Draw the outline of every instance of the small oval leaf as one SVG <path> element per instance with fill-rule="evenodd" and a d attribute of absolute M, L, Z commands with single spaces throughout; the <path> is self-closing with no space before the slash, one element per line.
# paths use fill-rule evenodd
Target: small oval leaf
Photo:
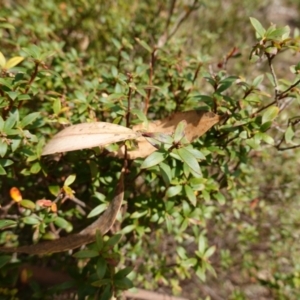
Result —
<path fill-rule="evenodd" d="M 141 165 L 141 169 L 149 168 L 158 164 L 164 160 L 167 156 L 167 152 L 157 151 L 155 152 L 154 152 L 144 160 L 143 164 Z"/>
<path fill-rule="evenodd" d="M 35 203 L 29 200 L 22 200 L 20 203 L 21 206 L 28 209 L 34 210 L 35 208 Z"/>
<path fill-rule="evenodd" d="M 277 116 L 279 112 L 279 107 L 275 106 L 270 106 L 270 107 L 266 109 L 262 117 L 262 124 L 267 123 L 265 122 L 273 121 Z"/>
<path fill-rule="evenodd" d="M 66 179 L 64 183 L 64 186 L 69 186 L 75 181 L 76 177 L 76 175 L 74 174 L 70 175 L 66 178 Z"/>

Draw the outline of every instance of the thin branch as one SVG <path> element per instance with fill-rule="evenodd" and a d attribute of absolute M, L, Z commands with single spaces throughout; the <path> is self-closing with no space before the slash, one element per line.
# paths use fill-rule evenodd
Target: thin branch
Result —
<path fill-rule="evenodd" d="M 178 30 L 181 25 L 189 16 L 194 10 L 198 8 L 197 3 L 198 5 L 198 0 L 194 0 L 193 4 L 189 7 L 189 9 L 184 11 L 179 17 L 177 21 L 169 31 L 168 29 L 169 25 L 167 26 L 165 31 L 162 35 L 158 40 L 158 47 L 163 47 L 172 37 Z"/>
<path fill-rule="evenodd" d="M 147 94 L 145 101 L 144 108 L 144 113 L 146 116 L 149 106 L 150 99 L 151 97 L 152 89 L 151 87 L 153 83 L 154 63 L 155 65 L 156 57 L 156 48 L 155 46 L 151 54 L 151 59 L 149 65 L 150 70 L 149 71 L 149 79 L 148 83 L 150 88 L 148 89 Z"/>
<path fill-rule="evenodd" d="M 287 93 L 295 87 L 300 83 L 300 79 L 297 81 L 284 91 L 283 92 L 279 94 L 279 97 L 280 99 L 286 96 L 285 94 Z"/>
<path fill-rule="evenodd" d="M 132 89 L 129 85 L 129 87 L 127 98 L 127 104 L 126 121 L 126 127 L 129 127 L 130 123 L 130 113 L 131 99 L 132 93 Z M 127 83 L 130 84 L 132 81 L 132 76 L 129 72 L 127 75 L 128 76 L 128 80 Z"/>
<path fill-rule="evenodd" d="M 268 55 L 267 54 L 268 63 L 270 68 L 271 74 L 272 75 L 275 87 L 275 102 L 277 103 L 279 99 L 278 94 L 279 96 L 278 89 L 278 81 L 275 71 L 274 67 L 272 63 L 274 56 Z"/>
<path fill-rule="evenodd" d="M 259 109 L 255 112 L 251 114 L 251 118 L 252 118 L 262 111 L 275 104 L 277 102 L 275 101 L 272 102 L 265 106 Z"/>
<path fill-rule="evenodd" d="M 300 145 L 297 145 L 288 147 L 278 148 L 276 147 L 278 151 L 282 151 L 298 148 L 300 148 Z"/>
<path fill-rule="evenodd" d="M 169 32 L 168 31 L 170 24 L 172 16 L 173 16 L 174 10 L 176 3 L 177 0 L 172 0 L 170 6 L 169 11 L 168 18 L 166 23 L 165 32 Z"/>

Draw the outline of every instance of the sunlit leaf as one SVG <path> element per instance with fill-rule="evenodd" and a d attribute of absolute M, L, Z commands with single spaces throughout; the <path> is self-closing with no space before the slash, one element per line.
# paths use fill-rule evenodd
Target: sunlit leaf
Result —
<path fill-rule="evenodd" d="M 4 68 L 8 70 L 14 67 L 20 63 L 24 60 L 24 57 L 23 57 L 18 56 L 14 57 L 8 60 L 5 65 Z"/>
<path fill-rule="evenodd" d="M 153 152 L 150 156 L 146 158 L 141 166 L 142 169 L 149 168 L 154 166 L 158 164 L 163 161 L 167 157 L 167 153 L 166 152 L 156 151 L 157 152 Z"/>
<path fill-rule="evenodd" d="M 132 130 L 128 128 L 118 125 L 109 123 L 101 122 L 95 122 L 93 123 L 83 123 L 75 125 L 70 126 L 66 128 L 54 136 L 46 145 L 43 151 L 42 155 L 46 155 L 53 154 L 59 152 L 63 152 L 89 148 L 106 145 L 112 143 L 118 142 L 130 139 L 135 139 L 140 135 Z"/>
<path fill-rule="evenodd" d="M 277 116 L 279 112 L 279 107 L 275 106 L 270 106 L 270 107 L 266 109 L 262 117 L 262 124 L 263 124 L 269 121 L 273 121 Z"/>
<path fill-rule="evenodd" d="M 66 179 L 64 183 L 64 186 L 69 186 L 74 182 L 76 178 L 76 174 L 71 174 L 73 175 L 69 175 Z"/>
<path fill-rule="evenodd" d="M 12 187 L 10 190 L 10 195 L 12 199 L 16 202 L 20 202 L 22 199 L 22 195 L 19 189 L 15 187 Z"/>
<path fill-rule="evenodd" d="M 266 31 L 260 22 L 256 19 L 252 17 L 250 17 L 250 21 L 256 32 L 258 36 L 258 37 L 263 38 L 265 33 L 266 33 Z"/>
<path fill-rule="evenodd" d="M 183 162 L 184 162 L 196 173 L 201 175 L 201 172 L 199 164 L 197 160 L 194 155 L 185 148 L 181 148 L 177 150 L 178 155 L 179 155 Z"/>

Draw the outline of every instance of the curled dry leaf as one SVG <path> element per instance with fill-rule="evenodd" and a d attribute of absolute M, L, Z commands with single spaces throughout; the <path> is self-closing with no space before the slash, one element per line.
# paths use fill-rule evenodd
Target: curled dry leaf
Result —
<path fill-rule="evenodd" d="M 145 131 L 153 133 L 162 133 L 173 134 L 177 126 L 181 121 L 185 120 L 187 124 L 184 131 L 186 139 L 191 142 L 203 135 L 206 132 L 214 125 L 220 121 L 222 117 L 211 112 L 192 110 L 194 111 L 179 112 L 175 113 L 171 116 L 164 119 L 151 122 L 149 122 L 148 127 L 144 127 L 142 123 L 132 127 L 132 129 L 136 131 Z M 136 149 L 128 152 L 128 158 L 130 159 L 143 158 L 148 156 L 152 153 L 157 150 L 157 149 L 148 142 L 145 137 L 140 136 L 136 139 L 137 145 Z M 124 147 L 121 147 L 118 152 L 113 152 L 109 155 L 113 156 L 124 157 Z"/>
<path fill-rule="evenodd" d="M 136 139 L 140 134 L 131 129 L 119 125 L 103 122 L 95 122 L 93 123 L 83 123 L 71 126 L 64 129 L 57 134 L 48 142 L 43 151 L 42 155 L 47 155 L 62 152 L 91 148 L 99 146 L 103 146 L 109 144 L 125 140 L 132 139 Z"/>

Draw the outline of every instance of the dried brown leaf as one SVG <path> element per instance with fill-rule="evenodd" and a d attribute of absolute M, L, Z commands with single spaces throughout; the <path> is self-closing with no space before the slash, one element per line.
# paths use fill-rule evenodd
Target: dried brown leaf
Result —
<path fill-rule="evenodd" d="M 144 124 L 139 124 L 131 128 L 135 131 L 145 131 L 153 133 L 164 133 L 173 134 L 176 128 L 180 121 L 184 120 L 188 123 L 185 129 L 185 136 L 189 142 L 191 142 L 198 138 L 208 131 L 210 128 L 221 120 L 221 116 L 215 114 L 211 112 L 192 110 L 194 111 L 179 112 L 175 113 L 169 117 L 161 120 L 154 121 L 149 123 L 147 128 L 142 125 Z M 128 152 L 128 158 L 130 159 L 143 158 L 148 156 L 157 149 L 148 142 L 143 136 L 136 139 L 137 145 L 136 149 Z M 124 147 L 121 147 L 118 152 L 113 152 L 109 155 L 113 156 L 124 157 Z"/>
<path fill-rule="evenodd" d="M 57 134 L 48 142 L 43 151 L 42 155 L 47 155 L 56 153 L 90 148 L 109 144 L 130 139 L 136 139 L 139 135 L 138 133 L 131 129 L 119 125 L 103 122 L 95 122 L 93 123 L 83 123 L 71 126 L 64 129 Z"/>

